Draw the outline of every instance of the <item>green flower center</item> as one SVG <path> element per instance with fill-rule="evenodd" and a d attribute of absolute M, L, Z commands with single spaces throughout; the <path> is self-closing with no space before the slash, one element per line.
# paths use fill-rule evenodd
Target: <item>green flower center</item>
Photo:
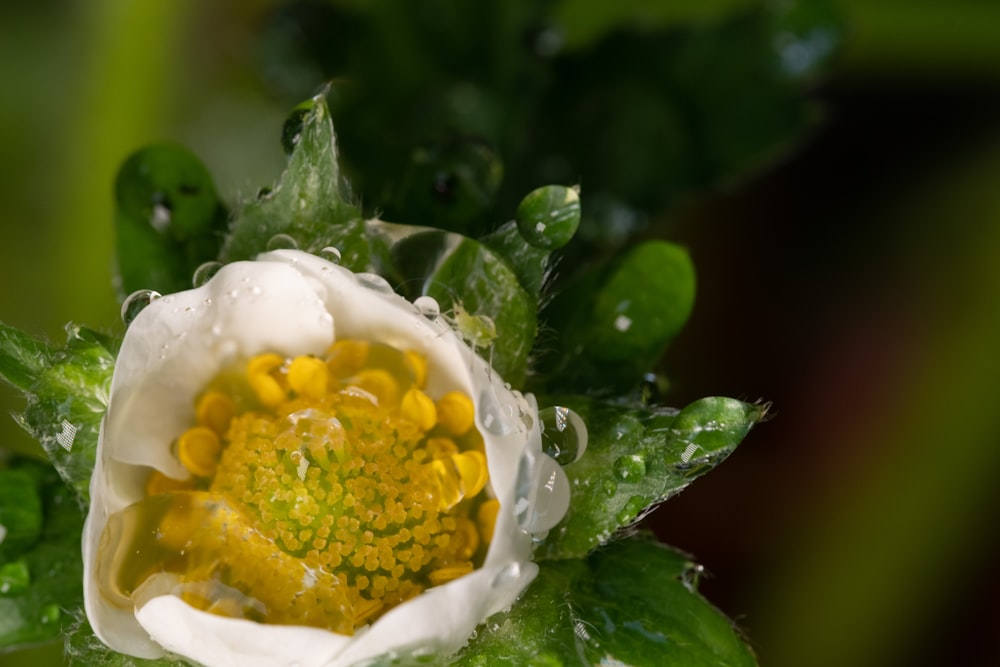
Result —
<path fill-rule="evenodd" d="M 173 450 L 192 478 L 178 481 L 153 470 L 148 479 L 145 498 L 110 518 L 102 538 L 97 574 L 105 597 L 126 608 L 163 593 L 175 593 L 194 607 L 222 615 L 278 624 L 310 625 L 348 634 L 420 592 L 467 574 L 483 563 L 499 504 L 484 491 L 489 480 L 482 437 L 474 425 L 472 400 L 457 390 L 433 399 L 424 392 L 428 367 L 421 354 L 367 341 L 341 340 L 322 358 L 264 354 L 251 358 L 239 372 L 222 373 L 195 402 L 196 423 L 177 439 Z"/>

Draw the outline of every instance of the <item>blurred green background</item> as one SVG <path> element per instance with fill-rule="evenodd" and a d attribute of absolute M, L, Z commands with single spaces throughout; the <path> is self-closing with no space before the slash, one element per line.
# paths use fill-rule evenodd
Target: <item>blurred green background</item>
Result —
<path fill-rule="evenodd" d="M 700 279 L 693 318 L 662 363 L 672 383 L 663 400 L 677 406 L 709 393 L 773 401 L 775 418 L 759 427 L 727 463 L 661 508 L 649 521 L 665 541 L 694 553 L 710 573 L 702 591 L 743 627 L 765 666 L 1000 665 L 1000 648 L 991 637 L 999 624 L 1000 490 L 1000 160 L 1000 4 L 973 0 L 837 0 L 830 5 L 844 23 L 844 48 L 822 75 L 800 80 L 794 91 L 822 114 L 793 144 L 779 142 L 733 174 L 703 162 L 673 172 L 646 158 L 649 146 L 620 143 L 577 155 L 581 163 L 540 167 L 537 174 L 584 174 L 584 209 L 590 181 L 613 180 L 589 162 L 617 154 L 667 194 L 632 203 L 651 212 L 642 233 L 675 239 L 691 249 Z M 112 281 L 112 184 L 117 167 L 132 150 L 154 140 L 186 144 L 206 162 L 228 202 L 248 198 L 279 175 L 283 160 L 277 132 L 289 108 L 328 79 L 376 91 L 408 76 L 435 81 L 436 62 L 403 32 L 388 36 L 383 59 L 357 60 L 364 34 L 349 19 L 378 3 L 339 2 L 340 14 L 319 3 L 220 0 L 213 2 L 40 1 L 0 7 L 0 226 L 0 320 L 57 339 L 70 319 L 113 330 L 120 326 Z M 642 72 L 617 70 L 616 55 L 629 45 L 656 48 L 658 36 L 704 35 L 733 81 L 712 90 L 716 107 L 757 98 L 754 84 L 736 76 L 745 62 L 738 42 L 712 36 L 721 24 L 760 5 L 749 0 L 586 2 L 543 3 L 570 25 L 559 41 L 540 28 L 531 41 L 535 51 L 592 48 L 608 65 L 588 72 L 539 66 L 539 72 L 573 75 L 575 90 L 612 90 L 612 100 L 665 131 L 647 141 L 667 154 L 688 137 L 674 137 L 641 91 L 608 85 L 642 79 Z M 518 85 L 555 86 L 531 77 L 493 86 L 506 97 L 462 99 L 483 109 L 483 132 L 527 160 L 546 139 L 531 119 L 571 112 L 549 98 L 541 109 L 513 109 Z M 345 140 L 345 158 L 370 179 L 358 185 L 375 206 L 389 187 L 371 175 L 371 164 L 394 159 L 392 137 L 407 131 L 399 107 L 360 106 L 367 98 L 358 92 L 342 115 L 389 138 L 370 152 Z M 464 33 L 470 12 L 446 12 L 455 2 L 427 2 L 421 20 L 451 35 Z M 584 115 L 574 126 L 580 145 L 595 145 L 615 129 Z M 58 649 L 1 656 L 4 666 L 59 664 Z M 508 171 L 494 210 L 472 209 L 504 220 L 504 186 L 522 195 L 529 176 Z M 0 426 L 3 447 L 30 453 L 35 446 L 8 420 Z M 518 16 L 485 12 L 480 20 L 500 31 Z M 504 54 L 492 53 L 492 81 L 504 81 Z M 4 411 L 18 410 L 19 398 L 3 390 Z M 498 44 L 471 42 L 469 52 L 497 50 Z M 766 108 L 754 124 L 775 120 Z M 664 61 L 682 53 L 665 47 Z M 480 62 L 460 63 L 474 74 Z"/>

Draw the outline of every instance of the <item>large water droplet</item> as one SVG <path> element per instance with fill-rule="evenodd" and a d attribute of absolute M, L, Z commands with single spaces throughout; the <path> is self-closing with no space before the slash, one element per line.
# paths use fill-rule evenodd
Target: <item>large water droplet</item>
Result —
<path fill-rule="evenodd" d="M 318 254 L 322 258 L 334 264 L 339 264 L 342 258 L 341 251 L 335 247 L 329 246 L 321 249 Z"/>
<path fill-rule="evenodd" d="M 413 304 L 420 314 L 429 319 L 435 319 L 441 314 L 440 306 L 436 299 L 429 296 L 421 296 L 414 300 Z"/>
<path fill-rule="evenodd" d="M 516 498 L 514 511 L 519 526 L 530 533 L 542 533 L 548 531 L 560 522 L 569 506 L 570 494 L 570 486 L 565 473 L 556 461 L 545 455 L 537 456 L 529 452 L 524 455 L 519 464 L 516 486 Z"/>
<path fill-rule="evenodd" d="M 161 297 L 160 293 L 152 290 L 143 289 L 132 293 L 123 301 L 121 309 L 121 317 L 126 327 L 137 317 L 139 313 L 153 301 Z"/>
<path fill-rule="evenodd" d="M 634 482 L 638 481 L 644 477 L 646 473 L 646 466 L 644 457 L 640 454 L 630 454 L 619 457 L 614 463 L 614 471 L 619 480 L 623 481 Z"/>
<path fill-rule="evenodd" d="M 298 249 L 298 243 L 291 235 L 280 233 L 271 237 L 266 244 L 266 248 L 268 251 L 272 251 L 284 249 Z"/>
<path fill-rule="evenodd" d="M 386 279 L 379 275 L 373 273 L 364 272 L 355 274 L 358 282 L 363 286 L 381 293 L 389 294 L 393 293 L 393 289 Z"/>
<path fill-rule="evenodd" d="M 488 386 L 481 391 L 477 405 L 478 420 L 484 429 L 493 435 L 504 436 L 512 432 L 513 425 L 509 417 L 505 412 L 497 396 L 494 388 Z"/>
<path fill-rule="evenodd" d="M 207 283 L 223 266 L 222 262 L 213 261 L 209 261 L 198 266 L 195 270 L 192 277 L 192 283 L 195 288 L 200 287 Z"/>
<path fill-rule="evenodd" d="M 568 465 L 578 460 L 586 450 L 588 439 L 588 434 L 585 423 L 579 415 L 569 408 L 561 406 L 551 406 L 538 411 L 542 426 L 542 443 L 543 451 L 554 459 L 561 465 Z"/>

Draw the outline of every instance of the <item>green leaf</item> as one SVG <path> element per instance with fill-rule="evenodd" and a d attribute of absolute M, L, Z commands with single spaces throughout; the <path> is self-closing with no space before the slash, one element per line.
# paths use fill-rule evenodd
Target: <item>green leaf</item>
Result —
<path fill-rule="evenodd" d="M 696 478 L 716 466 L 733 451 L 749 431 L 765 414 L 767 406 L 748 404 L 734 399 L 713 397 L 697 400 L 681 410 L 634 408 L 578 397 L 541 397 L 540 406 L 561 405 L 576 411 L 588 427 L 589 440 L 586 451 L 577 461 L 565 467 L 572 495 L 566 516 L 536 549 L 536 559 L 561 559 L 582 557 L 612 537 L 618 530 L 635 522 L 649 511 L 652 506 L 681 491 Z"/>
<path fill-rule="evenodd" d="M 23 391 L 27 391 L 41 375 L 51 359 L 54 350 L 44 342 L 10 326 L 0 323 L 0 377 L 13 386 Z"/>
<path fill-rule="evenodd" d="M 193 272 L 200 264 L 217 258 L 228 215 L 218 198 L 210 174 L 198 158 L 182 147 L 166 144 L 145 147 L 131 155 L 121 166 L 115 184 L 115 224 L 117 239 L 117 257 L 122 297 L 142 288 L 169 293 L 191 288 Z"/>
<path fill-rule="evenodd" d="M 42 503 L 37 494 L 37 481 L 27 470 L 0 470 L 0 528 L 0 561 L 9 563 L 12 557 L 20 553 L 37 541 L 42 529 Z M 5 570 L 6 575 L 17 579 L 17 573 L 15 569 Z M 0 584 L 0 594 L 4 593 L 2 584 Z"/>
<path fill-rule="evenodd" d="M 611 544 L 583 561 L 543 562 L 538 577 L 511 610 L 488 619 L 453 664 L 462 667 L 485 667 L 498 664 L 542 666 L 587 665 L 683 665 L 687 667 L 750 667 L 757 664 L 753 655 L 729 621 L 694 590 L 700 568 L 683 554 L 644 538 L 633 538 Z"/>
<path fill-rule="evenodd" d="M 323 93 L 299 105 L 286 122 L 283 131 L 283 144 L 289 156 L 288 167 L 273 190 L 265 191 L 238 211 L 222 253 L 222 261 L 250 259 L 267 250 L 292 247 L 316 253 L 329 245 L 341 251 L 341 264 L 355 271 L 371 270 L 371 250 L 366 227 L 357 208 L 349 203 L 345 187 L 341 182 L 334 131 Z"/>
<path fill-rule="evenodd" d="M 558 295 L 542 315 L 545 324 L 556 329 L 556 340 L 539 361 L 540 380 L 549 390 L 556 387 L 607 395 L 634 387 L 662 355 L 666 347 L 687 321 L 694 303 L 695 278 L 693 265 L 685 249 L 664 241 L 650 241 L 636 246 L 622 258 L 602 270 L 592 272 Z"/>
<path fill-rule="evenodd" d="M 0 520 L 8 530 L 0 556 L 0 652 L 56 639 L 72 622 L 69 611 L 82 605 L 82 564 L 80 546 L 83 515 L 71 491 L 51 468 L 25 460 L 0 473 Z M 7 523 L 16 514 L 21 516 L 19 523 Z"/>
<path fill-rule="evenodd" d="M 89 496 L 89 482 L 96 458 L 96 450 L 101 421 L 106 410 L 117 342 L 87 329 L 71 325 L 67 327 L 68 341 L 62 349 L 55 348 L 4 325 L 0 325 L 0 370 L 4 379 L 23 391 L 27 398 L 27 406 L 23 413 L 15 416 L 20 425 L 41 443 L 49 459 L 62 477 L 76 492 L 80 503 L 85 507 Z"/>

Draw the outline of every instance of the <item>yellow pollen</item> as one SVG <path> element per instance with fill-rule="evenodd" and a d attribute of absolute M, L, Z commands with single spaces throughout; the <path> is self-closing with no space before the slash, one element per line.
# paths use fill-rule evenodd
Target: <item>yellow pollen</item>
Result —
<path fill-rule="evenodd" d="M 470 398 L 462 392 L 452 391 L 441 397 L 437 403 L 437 410 L 439 422 L 452 436 L 462 436 L 472 428 L 474 421 L 474 406 Z"/>
<path fill-rule="evenodd" d="M 221 447 L 220 438 L 214 430 L 203 426 L 197 426 L 184 432 L 178 440 L 177 445 L 177 454 L 183 466 L 193 474 L 199 477 L 210 477 L 215 471 L 218 457 Z"/>
<path fill-rule="evenodd" d="M 196 402 L 194 424 L 177 438 L 176 456 L 193 477 L 190 481 L 173 480 L 154 470 L 146 482 L 147 497 L 111 518 L 101 544 L 100 589 L 121 608 L 132 608 L 144 581 L 155 573 L 169 573 L 177 580 L 174 590 L 191 605 L 212 613 L 265 623 L 308 625 L 347 635 L 428 588 L 453 581 L 480 566 L 493 533 L 498 503 L 486 496 L 489 476 L 482 438 L 474 426 L 472 399 L 458 391 L 433 396 L 426 393 L 428 362 L 420 353 L 370 341 L 340 340 L 321 357 L 261 354 L 248 359 L 243 377 L 226 370 Z"/>
<path fill-rule="evenodd" d="M 421 390 L 415 388 L 409 390 L 403 397 L 401 405 L 401 416 L 418 425 L 421 430 L 425 432 L 431 430 L 437 422 L 437 412 L 433 401 Z"/>

